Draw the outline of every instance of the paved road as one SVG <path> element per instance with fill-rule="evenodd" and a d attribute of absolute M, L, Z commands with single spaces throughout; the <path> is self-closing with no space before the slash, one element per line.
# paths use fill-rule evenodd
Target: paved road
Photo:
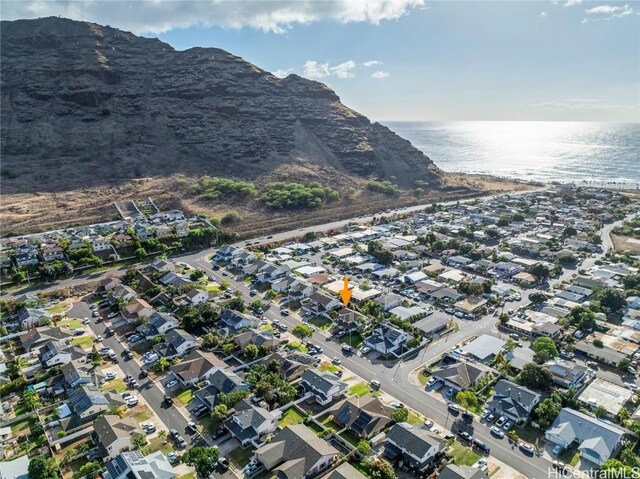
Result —
<path fill-rule="evenodd" d="M 471 336 L 491 332 L 496 320 L 493 316 L 487 316 L 478 321 L 461 321 L 459 331 L 419 352 L 412 358 L 398 363 L 377 361 L 371 361 L 358 355 L 344 356 L 340 344 L 328 337 L 325 332 L 316 331 L 313 336 L 313 342 L 322 346 L 327 357 L 341 357 L 343 366 L 367 381 L 378 379 L 381 383 L 381 388 L 405 404 L 450 429 L 453 420 L 448 414 L 446 405 L 415 386 L 409 380 L 409 375 L 414 369 L 438 356 Z M 551 463 L 542 457 L 530 457 L 511 447 L 506 439 L 501 440 L 493 437 L 485 426 L 477 424 L 475 435 L 491 446 L 491 455 L 521 472 L 529 479 L 538 479 L 547 478 Z M 254 299 L 249 296 L 250 288 L 245 284 L 230 277 L 223 277 L 219 271 L 214 271 L 204 255 L 194 258 L 181 259 L 195 267 L 201 268 L 218 281 L 228 280 L 234 288 L 241 292 L 243 299 L 248 303 Z M 266 319 L 283 321 L 292 327 L 300 321 L 294 316 L 282 317 L 278 308 L 273 307 L 265 312 Z"/>
<path fill-rule="evenodd" d="M 95 323 L 95 318 L 91 318 L 90 327 L 94 333 L 103 337 L 102 343 L 105 347 L 109 347 L 115 352 L 119 359 L 119 365 L 125 375 L 129 374 L 138 379 L 140 386 L 137 391 L 163 422 L 167 429 L 176 429 L 189 441 L 190 432 L 187 428 L 187 420 L 179 411 L 176 407 L 167 405 L 164 401 L 164 391 L 150 378 L 146 378 L 142 379 L 140 375 L 142 369 L 139 363 L 135 360 L 126 360 L 123 355 L 125 347 L 117 336 L 106 337 L 105 331 L 108 326 L 108 322 L 104 321 L 99 323 Z M 91 311 L 86 303 L 80 302 L 75 304 L 73 308 L 68 314 L 71 317 L 82 318 L 91 316 Z M 191 436 L 193 440 L 196 436 Z"/>

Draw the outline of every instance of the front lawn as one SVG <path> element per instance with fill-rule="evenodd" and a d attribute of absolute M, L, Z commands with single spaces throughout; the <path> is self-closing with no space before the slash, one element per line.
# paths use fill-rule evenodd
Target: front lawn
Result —
<path fill-rule="evenodd" d="M 317 316 L 307 321 L 311 324 L 322 330 L 327 330 L 331 327 L 332 323 L 333 322 L 329 319 L 325 317 L 319 316 Z"/>
<path fill-rule="evenodd" d="M 558 455 L 558 459 L 567 464 L 573 467 L 576 466 L 580 459 L 579 451 L 575 448 L 570 448 L 563 451 Z"/>
<path fill-rule="evenodd" d="M 71 340 L 70 344 L 73 346 L 77 346 L 83 349 L 88 350 L 86 349 L 91 349 L 93 344 L 93 340 L 90 336 L 86 335 L 82 335 L 84 336 L 75 337 L 75 338 Z"/>
<path fill-rule="evenodd" d="M 458 442 L 454 441 L 452 445 L 453 453 L 453 459 L 455 464 L 459 466 L 471 466 L 477 462 L 481 457 L 481 456 L 475 453 L 470 447 L 466 447 Z"/>
<path fill-rule="evenodd" d="M 328 371 L 332 373 L 335 373 L 340 370 L 340 368 L 332 363 L 327 361 L 323 362 L 321 362 L 317 369 L 319 370 L 317 371 L 323 372 Z"/>
<path fill-rule="evenodd" d="M 228 452 L 227 454 L 231 462 L 235 465 L 237 469 L 241 470 L 248 464 L 253 456 L 254 449 L 252 448 L 243 449 L 239 447 L 235 449 Z"/>
<path fill-rule="evenodd" d="M 283 428 L 289 426 L 297 424 L 302 423 L 304 419 L 302 415 L 294 408 L 289 408 L 283 415 L 279 422 L 279 426 Z"/>
<path fill-rule="evenodd" d="M 303 344 L 299 342 L 295 341 L 291 341 L 285 345 L 285 348 L 289 350 L 296 350 L 305 353 L 308 351 L 307 347 Z"/>
<path fill-rule="evenodd" d="M 153 453 L 154 452 L 160 451 L 165 455 L 174 450 L 166 435 L 165 437 L 156 436 L 150 440 L 145 448 L 145 452 Z"/>
<path fill-rule="evenodd" d="M 143 408 L 136 412 L 135 412 L 133 416 L 138 423 L 141 423 L 148 420 L 151 417 L 148 411 L 148 410 Z"/>
<path fill-rule="evenodd" d="M 359 333 L 348 333 L 340 339 L 340 343 L 347 344 L 356 349 L 360 348 L 363 343 L 363 339 Z"/>
<path fill-rule="evenodd" d="M 199 419 L 199 421 L 208 432 L 212 434 L 216 432 L 220 428 L 221 422 L 213 418 L 211 415 L 207 414 Z"/>
<path fill-rule="evenodd" d="M 70 309 L 71 307 L 68 303 L 60 303 L 56 304 L 49 307 L 46 310 L 53 315 L 60 315 Z"/>
<path fill-rule="evenodd" d="M 364 396 L 365 395 L 369 392 L 369 387 L 364 383 L 358 383 L 348 389 L 348 394 L 350 395 L 354 395 L 360 397 Z"/>
<path fill-rule="evenodd" d="M 128 388 L 122 379 L 117 378 L 106 382 L 99 387 L 103 391 L 114 391 L 119 394 L 125 392 Z"/>
<path fill-rule="evenodd" d="M 62 327 L 66 327 L 72 330 L 77 329 L 82 327 L 82 324 L 80 320 L 76 319 L 65 319 L 58 322 L 58 326 Z"/>
<path fill-rule="evenodd" d="M 193 398 L 194 388 L 189 388 L 180 392 L 176 397 L 181 404 L 186 406 Z"/>
<path fill-rule="evenodd" d="M 11 431 L 13 435 L 18 435 L 20 432 L 28 430 L 30 426 L 30 419 L 24 419 L 26 420 L 19 421 L 11 425 Z"/>
<path fill-rule="evenodd" d="M 422 386 L 425 386 L 429 380 L 430 376 L 427 374 L 426 374 L 424 370 L 421 370 L 418 377 L 419 381 Z"/>
<path fill-rule="evenodd" d="M 409 412 L 406 423 L 407 422 L 413 425 L 422 426 L 424 422 L 424 419 L 415 412 L 413 410 L 409 410 Z"/>
<path fill-rule="evenodd" d="M 535 444 L 537 439 L 542 438 L 544 434 L 537 429 L 529 425 L 524 425 L 526 426 L 516 428 L 516 432 L 517 436 L 526 442 L 533 444 Z"/>

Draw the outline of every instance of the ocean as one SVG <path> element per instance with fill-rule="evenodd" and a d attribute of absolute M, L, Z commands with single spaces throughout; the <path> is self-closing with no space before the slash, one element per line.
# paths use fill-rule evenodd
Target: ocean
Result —
<path fill-rule="evenodd" d="M 564 122 L 473 121 L 469 122 L 383 122 L 392 130 L 429 156 L 437 166 L 446 171 L 489 175 L 548 183 L 554 182 L 633 188 L 640 188 L 640 124 Z"/>

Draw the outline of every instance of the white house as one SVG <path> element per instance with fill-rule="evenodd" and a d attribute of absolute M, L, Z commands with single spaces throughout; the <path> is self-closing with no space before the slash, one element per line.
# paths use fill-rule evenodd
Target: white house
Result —
<path fill-rule="evenodd" d="M 398 452 L 401 454 L 403 459 L 420 471 L 424 471 L 430 464 L 438 453 L 444 450 L 446 446 L 444 439 L 422 427 L 411 425 L 407 423 L 398 423 L 393 426 L 387 434 L 387 443 L 395 449 L 386 448 L 385 455 L 389 456 L 394 455 L 398 458 Z"/>
<path fill-rule="evenodd" d="M 339 380 L 335 375 L 328 373 L 320 373 L 313 369 L 308 369 L 303 374 L 301 378 L 301 384 L 307 392 L 311 392 L 318 403 L 322 405 L 326 405 L 330 403 L 334 400 L 346 394 L 347 388 L 347 384 Z"/>
<path fill-rule="evenodd" d="M 379 352 L 382 354 L 394 354 L 401 350 L 405 343 L 410 338 L 409 334 L 401 330 L 386 324 L 381 324 L 373 330 L 370 336 L 366 340 L 366 345 Z"/>
<path fill-rule="evenodd" d="M 208 301 L 209 297 L 207 292 L 202 290 L 197 289 L 193 289 L 184 294 L 185 296 L 190 303 L 195 306 L 196 305 L 202 304 Z"/>

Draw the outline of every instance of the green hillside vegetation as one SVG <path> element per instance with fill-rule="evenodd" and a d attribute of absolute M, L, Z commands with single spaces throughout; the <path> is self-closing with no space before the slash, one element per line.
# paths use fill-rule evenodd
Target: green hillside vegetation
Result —
<path fill-rule="evenodd" d="M 226 197 L 234 197 L 244 198 L 253 197 L 256 193 L 256 188 L 251 182 L 239 181 L 227 178 L 212 177 L 208 176 L 204 176 L 199 179 L 198 183 L 192 186 L 193 194 L 200 195 L 205 199 L 216 199 L 223 195 Z"/>
<path fill-rule="evenodd" d="M 383 181 L 371 180 L 367 182 L 367 189 L 376 192 L 391 196 L 400 195 L 400 189 L 395 185 L 389 181 Z"/>
<path fill-rule="evenodd" d="M 339 199 L 339 193 L 331 188 L 322 186 L 319 182 L 312 182 L 307 186 L 297 183 L 273 182 L 266 185 L 265 189 L 259 197 L 259 200 L 264 203 L 267 207 L 275 209 L 304 208 L 313 208 L 318 207 L 328 202 Z"/>

